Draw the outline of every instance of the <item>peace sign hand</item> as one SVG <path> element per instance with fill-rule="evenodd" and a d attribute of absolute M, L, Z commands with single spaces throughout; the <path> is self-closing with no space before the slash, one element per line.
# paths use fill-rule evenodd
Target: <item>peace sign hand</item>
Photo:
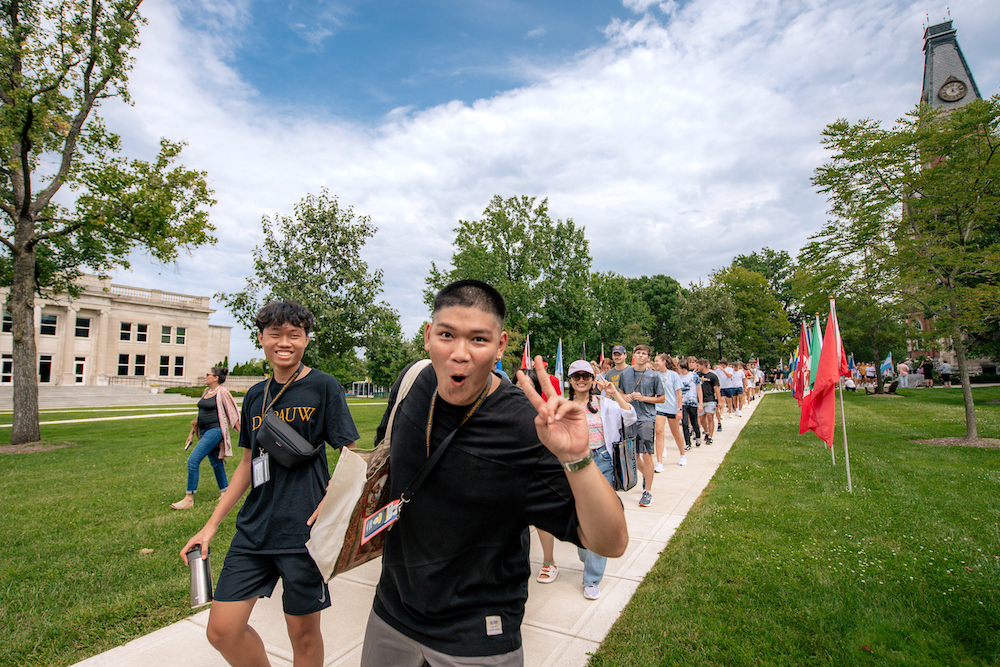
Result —
<path fill-rule="evenodd" d="M 517 376 L 518 384 L 538 413 L 534 420 L 539 440 L 561 461 L 575 461 L 583 458 L 589 453 L 589 428 L 583 406 L 557 395 L 545 399 L 536 392 L 531 381 L 524 372 L 519 370 Z M 534 365 L 541 388 L 551 387 L 551 383 L 540 356 L 535 356 Z"/>

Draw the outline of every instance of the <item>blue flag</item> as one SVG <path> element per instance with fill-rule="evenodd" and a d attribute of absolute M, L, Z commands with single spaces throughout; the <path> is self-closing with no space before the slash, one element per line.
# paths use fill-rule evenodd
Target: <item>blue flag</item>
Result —
<path fill-rule="evenodd" d="M 886 358 L 882 363 L 880 367 L 880 370 L 883 375 L 891 375 L 893 366 L 892 357 L 891 351 Z"/>
<path fill-rule="evenodd" d="M 560 394 L 561 392 L 564 378 L 563 353 L 562 339 L 560 337 L 558 345 L 556 357 L 554 376 L 558 379 Z"/>

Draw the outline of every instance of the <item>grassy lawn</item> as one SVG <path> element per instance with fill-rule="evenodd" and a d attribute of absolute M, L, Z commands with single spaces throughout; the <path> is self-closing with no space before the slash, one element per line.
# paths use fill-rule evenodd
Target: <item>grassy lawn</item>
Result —
<path fill-rule="evenodd" d="M 995 665 L 1000 658 L 1000 450 L 928 446 L 911 440 L 964 435 L 961 396 L 958 390 L 906 391 L 906 398 L 847 396 L 847 412 L 854 494 L 847 493 L 841 433 L 837 430 L 837 468 L 831 465 L 829 453 L 812 434 L 797 436 L 797 405 L 789 395 L 771 395 L 760 406 L 699 502 L 695 505 L 591 662 L 595 665 Z M 985 403 L 1000 396 L 1000 388 L 976 389 L 980 436 L 1000 438 L 1000 406 Z"/>
<path fill-rule="evenodd" d="M 0 666 L 68 665 L 116 646 L 192 614 L 188 606 L 188 572 L 178 557 L 179 548 L 204 524 L 214 508 L 215 482 L 209 466 L 203 462 L 195 509 L 177 513 L 168 504 L 183 497 L 186 478 L 186 455 L 181 446 L 189 428 L 190 416 L 130 420 L 42 426 L 43 439 L 76 442 L 78 446 L 41 453 L 0 456 L 0 549 L 5 556 L 0 561 Z M 370 446 L 385 406 L 351 405 L 363 446 Z M 232 518 L 224 523 L 212 544 L 214 575 L 218 575 L 235 526 Z M 9 428 L 0 430 L 0 445 L 9 442 Z M 331 469 L 338 455 L 328 449 Z M 237 462 L 234 457 L 227 465 L 230 475 Z M 152 554 L 141 554 L 140 549 L 153 549 Z"/>
<path fill-rule="evenodd" d="M 787 395 L 771 395 L 762 403 L 700 501 L 696 504 L 592 661 L 594 665 L 990 665 L 1000 661 L 1000 450 L 926 446 L 911 439 L 961 435 L 964 431 L 959 390 L 910 391 L 905 398 L 847 397 L 855 494 L 847 494 L 841 443 L 837 445 L 837 468 L 813 435 L 798 436 L 796 403 Z M 68 665 L 188 616 L 188 574 L 176 552 L 201 527 L 213 508 L 214 480 L 207 464 L 202 466 L 201 490 L 194 511 L 174 512 L 167 505 L 182 497 L 186 475 L 183 443 L 190 417 L 164 418 L 42 426 L 44 439 L 78 442 L 78 446 L 42 453 L 0 456 L 0 544 L 6 557 L 0 561 L 0 665 Z M 981 435 L 1000 438 L 1000 406 L 985 403 L 1000 396 L 1000 388 L 976 389 Z M 376 400 L 351 404 L 363 446 L 370 446 L 385 406 Z M 213 569 L 217 575 L 234 529 L 231 517 L 213 541 Z M 10 437 L 0 430 L 0 445 Z"/>

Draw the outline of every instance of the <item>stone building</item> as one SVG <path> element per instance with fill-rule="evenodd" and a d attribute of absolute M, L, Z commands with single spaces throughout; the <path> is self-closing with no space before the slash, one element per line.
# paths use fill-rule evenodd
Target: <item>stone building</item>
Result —
<path fill-rule="evenodd" d="M 74 299 L 65 294 L 35 299 L 34 316 L 35 320 L 38 380 L 40 385 L 58 385 L 159 384 L 165 386 L 201 384 L 206 370 L 229 355 L 231 327 L 209 324 L 211 298 L 115 284 L 92 275 L 85 275 L 78 281 L 84 291 Z M 10 315 L 4 311 L 0 345 L 0 385 L 12 382 L 12 341 Z M 5 302 L 9 288 L 0 288 L 0 298 Z"/>

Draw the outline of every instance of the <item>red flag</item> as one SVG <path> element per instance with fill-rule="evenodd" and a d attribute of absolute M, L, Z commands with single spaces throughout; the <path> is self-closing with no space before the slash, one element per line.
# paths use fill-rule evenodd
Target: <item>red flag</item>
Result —
<path fill-rule="evenodd" d="M 604 345 L 602 342 L 601 346 L 601 350 L 598 364 L 600 368 L 603 365 L 605 357 L 604 352 Z"/>
<path fill-rule="evenodd" d="M 803 406 L 803 418 L 800 424 L 800 434 L 812 430 L 823 442 L 832 447 L 835 419 L 835 390 L 838 378 L 849 373 L 841 341 L 834 303 L 831 298 L 831 309 L 824 337 L 823 349 L 820 354 L 816 380 L 809 398 L 808 410 Z"/>
<path fill-rule="evenodd" d="M 526 371 L 533 367 L 531 361 L 529 346 L 529 335 L 526 335 L 525 340 L 525 344 L 520 369 Z"/>

